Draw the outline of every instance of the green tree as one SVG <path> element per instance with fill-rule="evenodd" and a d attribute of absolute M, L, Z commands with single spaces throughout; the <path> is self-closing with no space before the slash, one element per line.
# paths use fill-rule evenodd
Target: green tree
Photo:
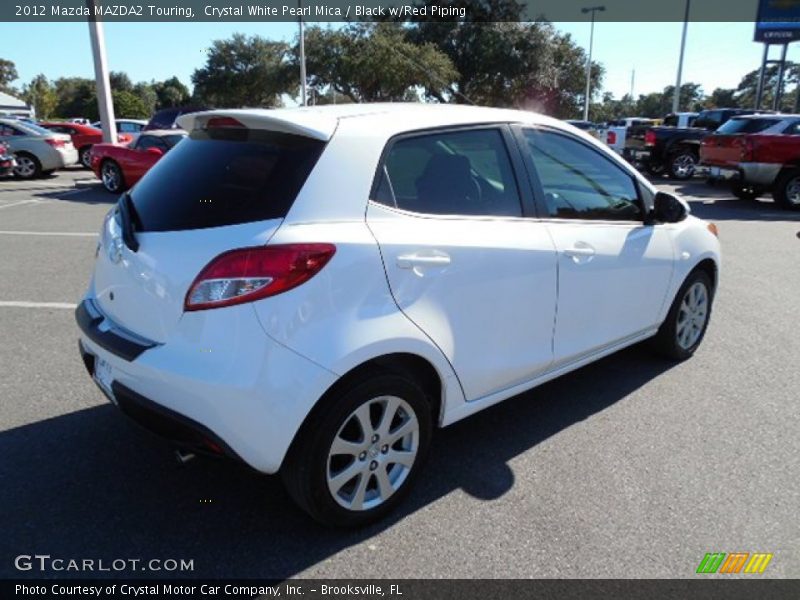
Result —
<path fill-rule="evenodd" d="M 120 118 L 146 119 L 151 115 L 142 99 L 131 92 L 123 91 L 112 91 L 112 98 L 115 117 Z M 96 96 L 92 96 L 91 106 L 86 109 L 83 116 L 93 121 L 99 120 L 99 110 Z"/>
<path fill-rule="evenodd" d="M 411 24 L 409 38 L 418 43 L 431 43 L 450 58 L 459 74 L 447 94 L 438 95 L 430 91 L 429 96 L 460 102 L 473 102 L 479 104 L 532 108 L 561 117 L 576 116 L 582 104 L 585 91 L 585 77 L 586 53 L 568 36 L 558 32 L 546 21 L 520 22 L 523 6 L 512 0 L 457 0 L 453 5 L 465 7 L 470 15 L 469 22 L 444 22 L 436 20 L 422 20 Z M 603 74 L 603 67 L 595 62 L 591 68 L 592 90 L 599 91 Z M 437 0 L 426 0 L 426 4 L 435 4 Z"/>
<path fill-rule="evenodd" d="M 758 81 L 760 70 L 754 70 L 744 75 L 736 89 L 735 98 L 739 107 L 751 108 L 755 107 L 757 93 Z M 787 61 L 784 75 L 782 101 L 779 109 L 785 111 L 792 111 L 795 99 L 791 88 L 796 88 L 800 79 L 800 64 L 791 61 Z M 761 108 L 772 108 L 778 79 L 778 65 L 769 65 L 765 70 L 762 97 Z"/>
<path fill-rule="evenodd" d="M 736 89 L 732 89 L 716 88 L 711 95 L 706 98 L 703 103 L 705 108 L 736 108 L 740 106 L 738 99 L 736 96 Z"/>
<path fill-rule="evenodd" d="M 158 104 L 158 96 L 155 87 L 155 83 L 139 82 L 133 86 L 131 93 L 140 99 L 145 108 L 148 117 L 154 113 Z"/>
<path fill-rule="evenodd" d="M 110 86 L 112 91 L 121 91 L 132 92 L 134 87 L 132 82 L 126 73 L 118 71 L 111 71 L 109 74 L 109 78 Z"/>
<path fill-rule="evenodd" d="M 198 100 L 210 106 L 225 107 L 268 107 L 281 105 L 281 95 L 296 93 L 299 80 L 293 63 L 291 47 L 283 42 L 270 41 L 258 36 L 247 36 L 237 33 L 227 40 L 216 40 L 209 50 L 206 65 L 194 71 L 192 78 Z"/>
<path fill-rule="evenodd" d="M 60 78 L 55 81 L 55 90 L 57 101 L 54 114 L 64 118 L 79 117 L 87 117 L 89 110 L 97 111 L 97 107 L 94 80 L 72 77 L 70 78 Z"/>
<path fill-rule="evenodd" d="M 163 108 L 181 106 L 190 102 L 190 94 L 188 88 L 175 76 L 161 82 L 157 82 L 153 85 L 157 98 L 157 108 Z"/>
<path fill-rule="evenodd" d="M 307 31 L 305 46 L 309 87 L 322 98 L 332 90 L 354 102 L 418 100 L 418 90 L 424 90 L 433 95 L 444 94 L 458 75 L 450 60 L 430 43 L 414 44 L 407 40 L 405 28 L 399 23 L 383 22 L 379 23 L 354 23 L 337 30 L 312 27 Z"/>
<path fill-rule="evenodd" d="M 19 77 L 14 62 L 0 58 L 0 90 L 8 92 L 13 91 L 12 87 L 9 85 Z"/>
<path fill-rule="evenodd" d="M 34 107 L 36 116 L 43 119 L 51 117 L 54 113 L 58 100 L 54 86 L 50 82 L 42 73 L 32 79 L 30 83 L 23 86 L 22 93 L 22 99 L 29 105 Z"/>

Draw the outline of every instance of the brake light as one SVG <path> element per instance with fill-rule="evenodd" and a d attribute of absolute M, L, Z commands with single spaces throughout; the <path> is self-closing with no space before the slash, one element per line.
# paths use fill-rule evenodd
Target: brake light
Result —
<path fill-rule="evenodd" d="M 608 145 L 612 145 L 616 144 L 617 138 L 616 132 L 612 131 L 608 131 L 607 133 L 607 137 L 606 142 Z"/>
<path fill-rule="evenodd" d="M 241 122 L 231 117 L 210 117 L 205 124 L 205 128 L 210 129 L 228 128 L 243 129 L 246 127 Z"/>
<path fill-rule="evenodd" d="M 249 302 L 283 293 L 304 283 L 313 277 L 329 262 L 336 250 L 333 244 L 315 243 L 311 244 L 292 244 L 245 248 L 222 253 L 203 268 L 190 287 L 185 299 L 184 308 L 188 311 L 208 309 Z"/>
<path fill-rule="evenodd" d="M 656 136 L 655 131 L 649 130 L 645 132 L 644 141 L 646 146 L 656 146 Z"/>
<path fill-rule="evenodd" d="M 64 148 L 66 144 L 66 140 L 58 139 L 46 138 L 45 141 L 46 143 L 55 148 Z"/>

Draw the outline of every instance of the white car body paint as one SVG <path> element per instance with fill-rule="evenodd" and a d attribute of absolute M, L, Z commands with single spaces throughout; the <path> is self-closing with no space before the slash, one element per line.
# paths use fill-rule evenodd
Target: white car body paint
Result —
<path fill-rule="evenodd" d="M 320 398 L 340 377 L 371 359 L 395 353 L 413 354 L 427 361 L 440 377 L 442 392 L 439 425 L 443 426 L 654 334 L 687 274 L 704 258 L 720 263 L 719 244 L 704 222 L 691 216 L 679 223 L 652 225 L 523 217 L 457 217 L 413 214 L 372 202 L 369 195 L 384 148 L 393 135 L 430 128 L 499 123 L 545 126 L 577 136 L 621 167 L 653 195 L 654 187 L 601 142 L 556 120 L 529 112 L 454 106 L 391 105 L 387 104 L 276 110 L 213 111 L 180 117 L 180 125 L 187 130 L 213 116 L 233 117 L 253 129 L 270 129 L 324 141 L 328 144 L 284 218 L 203 229 L 137 233 L 139 252 L 123 247 L 117 263 L 108 249 L 120 235 L 115 219 L 105 220 L 95 271 L 86 296 L 104 314 L 106 324 L 157 343 L 132 361 L 119 357 L 82 334 L 81 342 L 88 352 L 109 363 L 115 380 L 145 397 L 210 429 L 251 466 L 266 473 L 277 472 L 297 431 Z M 290 291 L 252 302 L 210 310 L 184 311 L 184 297 L 201 269 L 222 252 L 244 247 L 296 243 L 329 243 L 337 246 L 333 258 L 315 277 Z M 564 251 L 591 245 L 593 257 Z"/>

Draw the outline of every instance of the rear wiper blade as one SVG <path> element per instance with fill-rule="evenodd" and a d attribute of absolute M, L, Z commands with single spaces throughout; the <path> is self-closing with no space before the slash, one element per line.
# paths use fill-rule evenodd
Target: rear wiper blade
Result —
<path fill-rule="evenodd" d="M 122 239 L 126 246 L 133 252 L 137 252 L 139 248 L 139 243 L 135 235 L 136 210 L 129 193 L 125 192 L 120 199 L 119 205 L 119 211 L 121 219 Z"/>

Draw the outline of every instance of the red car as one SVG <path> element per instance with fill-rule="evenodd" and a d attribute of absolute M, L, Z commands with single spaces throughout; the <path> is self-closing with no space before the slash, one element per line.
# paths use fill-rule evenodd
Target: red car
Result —
<path fill-rule="evenodd" d="M 66 122 L 45 122 L 37 124 L 56 133 L 69 134 L 74 147 L 78 150 L 79 156 L 79 161 L 85 168 L 90 168 L 90 152 L 94 144 L 99 144 L 103 142 L 101 130 L 90 126 L 76 123 Z M 130 135 L 121 133 L 117 135 L 119 143 L 127 144 L 131 142 L 132 138 Z"/>
<path fill-rule="evenodd" d="M 186 136 L 186 131 L 172 129 L 142 132 L 136 141 L 130 145 L 114 144 L 98 144 L 93 147 L 91 154 L 91 168 L 107 190 L 112 193 L 119 193 L 132 186 L 167 152 Z"/>

